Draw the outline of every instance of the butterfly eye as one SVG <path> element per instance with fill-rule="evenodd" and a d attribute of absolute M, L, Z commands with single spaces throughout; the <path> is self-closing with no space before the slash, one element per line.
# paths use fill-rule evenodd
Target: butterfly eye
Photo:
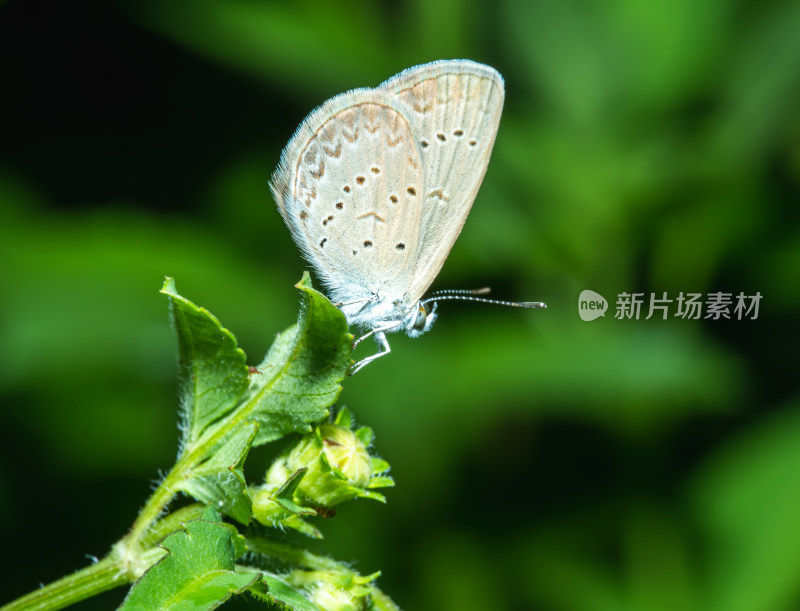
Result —
<path fill-rule="evenodd" d="M 416 315 L 413 325 L 413 329 L 419 331 L 424 331 L 428 313 L 425 307 L 421 303 L 418 309 Z"/>

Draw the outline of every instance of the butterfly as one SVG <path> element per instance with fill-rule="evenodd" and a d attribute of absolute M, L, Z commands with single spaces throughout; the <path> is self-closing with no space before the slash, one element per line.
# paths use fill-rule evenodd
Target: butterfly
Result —
<path fill-rule="evenodd" d="M 349 323 L 367 330 L 353 345 L 373 335 L 380 351 L 355 363 L 350 374 L 391 351 L 385 334 L 401 331 L 414 338 L 429 330 L 436 318 L 436 302 L 446 299 L 466 299 L 528 308 L 545 307 L 540 302 L 506 302 L 476 297 L 486 291 L 440 291 L 423 300 L 424 294 L 438 274 L 464 224 L 484 176 L 498 130 L 504 99 L 504 80 L 492 67 L 467 60 L 443 60 L 409 68 L 374 88 L 355 89 L 333 97 L 311 112 L 292 136 L 269 183 L 280 212 L 300 250 L 315 270 L 331 299 L 339 306 Z"/>

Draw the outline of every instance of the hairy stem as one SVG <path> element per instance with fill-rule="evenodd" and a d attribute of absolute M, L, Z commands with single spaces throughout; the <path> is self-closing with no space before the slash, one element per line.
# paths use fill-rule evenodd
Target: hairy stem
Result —
<path fill-rule="evenodd" d="M 125 569 L 123 560 L 110 554 L 108 557 L 65 577 L 40 588 L 0 608 L 3 611 L 50 611 L 60 609 L 108 590 L 130 583 L 131 580 Z"/>

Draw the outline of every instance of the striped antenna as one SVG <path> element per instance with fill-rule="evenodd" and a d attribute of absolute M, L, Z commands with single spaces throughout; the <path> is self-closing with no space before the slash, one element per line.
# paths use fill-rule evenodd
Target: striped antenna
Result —
<path fill-rule="evenodd" d="M 441 295 L 470 295 L 472 296 L 489 294 L 491 291 L 490 287 L 484 287 L 477 289 L 452 289 L 438 290 L 431 293 L 429 297 L 435 297 Z"/>
<path fill-rule="evenodd" d="M 457 290 L 451 291 L 438 291 L 431 297 L 421 302 L 423 306 L 427 304 L 445 300 L 458 300 L 500 305 L 511 307 L 535 309 L 548 307 L 542 302 L 515 302 L 476 297 L 474 291 L 465 290 L 463 291 Z M 485 291 L 483 294 L 489 289 L 479 289 L 479 291 Z"/>

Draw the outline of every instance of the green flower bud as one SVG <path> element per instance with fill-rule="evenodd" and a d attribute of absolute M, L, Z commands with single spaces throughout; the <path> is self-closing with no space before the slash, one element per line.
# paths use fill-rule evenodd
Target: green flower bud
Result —
<path fill-rule="evenodd" d="M 365 576 L 361 576 L 348 571 L 301 571 L 297 570 L 288 576 L 289 583 L 304 590 L 309 601 L 324 611 L 362 611 L 367 609 L 372 589 L 370 584 L 380 573 Z"/>
<path fill-rule="evenodd" d="M 349 500 L 362 496 L 363 491 L 369 483 L 371 475 L 371 464 L 369 455 L 364 445 L 351 430 L 329 423 L 321 425 L 313 434 L 305 436 L 290 453 L 286 462 L 290 471 L 306 468 L 307 470 L 297 489 L 297 497 L 312 506 L 330 508 Z"/>
<path fill-rule="evenodd" d="M 313 588 L 308 597 L 310 601 L 324 611 L 357 611 L 365 609 L 363 601 L 359 602 L 348 592 L 328 583 L 321 583 Z"/>
<path fill-rule="evenodd" d="M 281 523 L 304 531 L 311 527 L 301 520 L 302 515 L 327 514 L 328 510 L 343 502 L 362 497 L 386 502 L 384 497 L 371 489 L 395 485 L 391 477 L 380 475 L 390 468 L 387 462 L 369 455 L 367 447 L 372 438 L 372 431 L 365 427 L 352 431 L 349 411 L 341 409 L 334 423 L 322 423 L 313 432 L 302 437 L 296 445 L 275 460 L 267 472 L 265 485 L 251 491 L 254 517 L 261 523 L 272 526 Z"/>
<path fill-rule="evenodd" d="M 292 477 L 293 472 L 289 467 L 287 463 L 287 456 L 284 455 L 277 458 L 268 469 L 265 480 L 266 480 L 267 487 L 271 487 L 275 489 L 279 488 Z"/>
<path fill-rule="evenodd" d="M 371 459 L 363 442 L 349 429 L 333 424 L 323 424 L 319 429 L 323 444 L 323 450 L 329 464 L 342 472 L 353 486 L 364 488 L 369 484 L 372 473 Z"/>

